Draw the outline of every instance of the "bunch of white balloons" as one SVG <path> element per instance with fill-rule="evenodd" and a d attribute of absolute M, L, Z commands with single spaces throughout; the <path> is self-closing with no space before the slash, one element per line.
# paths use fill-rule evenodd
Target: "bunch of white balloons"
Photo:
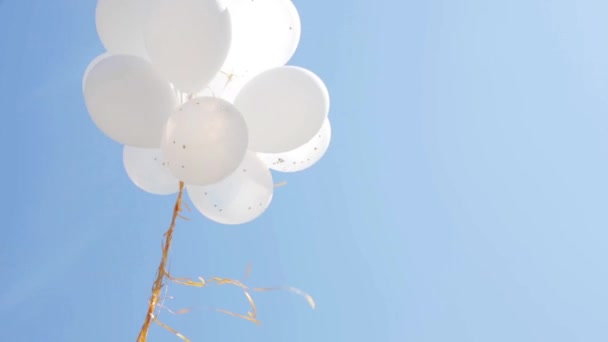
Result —
<path fill-rule="evenodd" d="M 321 158 L 329 146 L 331 129 L 328 119 L 329 97 L 327 89 L 320 78 L 304 68 L 286 65 L 299 45 L 301 25 L 299 15 L 291 0 L 98 0 L 96 15 L 97 32 L 107 51 L 93 60 L 85 72 L 83 83 L 84 100 L 92 120 L 105 135 L 124 145 L 123 160 L 127 174 L 138 187 L 150 193 L 162 195 L 176 193 L 182 180 L 193 204 L 205 217 L 223 224 L 241 224 L 255 219 L 266 210 L 272 200 L 274 185 L 270 169 L 283 172 L 295 172 L 308 168 Z"/>

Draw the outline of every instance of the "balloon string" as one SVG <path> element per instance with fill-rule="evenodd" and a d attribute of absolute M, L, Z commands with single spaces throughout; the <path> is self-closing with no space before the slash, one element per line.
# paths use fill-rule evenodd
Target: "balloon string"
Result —
<path fill-rule="evenodd" d="M 162 246 L 162 257 L 157 270 L 157 275 L 152 287 L 152 293 L 149 302 L 148 310 L 143 324 L 138 337 L 137 342 L 146 342 L 149 329 L 153 320 L 156 320 L 154 314 L 158 303 L 161 296 L 161 292 L 164 285 L 163 281 L 168 272 L 167 272 L 166 267 L 169 253 L 171 246 L 174 231 L 177 219 L 180 215 L 182 207 L 182 202 L 184 186 L 184 182 L 179 182 L 179 192 L 174 207 L 172 219 L 170 226 L 164 235 L 165 239 Z"/>
<path fill-rule="evenodd" d="M 278 183 L 274 184 L 275 189 L 276 188 L 279 188 L 287 185 L 287 181 L 285 181 Z"/>

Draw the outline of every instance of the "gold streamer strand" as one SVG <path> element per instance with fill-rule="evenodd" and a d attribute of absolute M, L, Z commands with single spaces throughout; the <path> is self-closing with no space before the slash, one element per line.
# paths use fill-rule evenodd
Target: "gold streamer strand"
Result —
<path fill-rule="evenodd" d="M 187 342 L 191 342 L 188 338 L 175 329 L 165 324 L 158 320 L 158 316 L 163 309 L 174 315 L 188 314 L 192 310 L 188 308 L 174 311 L 165 306 L 165 301 L 168 297 L 168 286 L 164 282 L 165 279 L 179 285 L 200 288 L 206 287 L 210 285 L 219 285 L 217 286 L 230 285 L 240 288 L 245 296 L 250 306 L 250 310 L 246 314 L 242 314 L 218 308 L 213 308 L 214 311 L 235 317 L 258 324 L 262 324 L 257 318 L 257 308 L 250 292 L 256 292 L 279 291 L 283 290 L 291 292 L 305 298 L 313 309 L 315 308 L 315 303 L 312 297 L 308 294 L 294 287 L 260 288 L 250 288 L 243 283 L 250 275 L 251 271 L 251 265 L 248 265 L 244 278 L 240 280 L 218 277 L 213 277 L 206 279 L 199 276 L 196 281 L 188 278 L 181 278 L 173 277 L 167 269 L 168 258 L 171 247 L 173 235 L 178 217 L 185 220 L 188 220 L 180 214 L 183 208 L 190 209 L 183 201 L 184 183 L 180 181 L 178 195 L 174 207 L 171 223 L 164 235 L 164 241 L 162 244 L 162 256 L 157 271 L 156 277 L 153 284 L 147 312 L 145 319 L 138 336 L 137 342 L 146 342 L 148 333 L 152 323 L 156 324 L 175 335 L 183 341 Z M 162 289 L 165 288 L 165 293 L 161 300 Z M 280 183 L 279 186 L 285 185 Z"/>
<path fill-rule="evenodd" d="M 178 195 L 174 207 L 172 219 L 170 226 L 164 235 L 165 240 L 162 246 L 162 257 L 157 270 L 157 275 L 152 287 L 152 293 L 149 302 L 148 310 L 143 324 L 137 339 L 137 342 L 147 342 L 147 336 L 152 320 L 157 322 L 154 315 L 161 293 L 163 286 L 163 279 L 167 273 L 166 268 L 169 253 L 171 246 L 174 231 L 177 219 L 181 213 L 184 186 L 184 182 L 180 182 Z"/>

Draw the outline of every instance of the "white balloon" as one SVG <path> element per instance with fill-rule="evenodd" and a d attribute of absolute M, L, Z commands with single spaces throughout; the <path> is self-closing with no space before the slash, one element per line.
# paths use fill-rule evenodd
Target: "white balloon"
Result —
<path fill-rule="evenodd" d="M 228 56 L 222 70 L 230 73 L 241 74 L 255 74 L 270 68 L 285 65 L 296 51 L 301 35 L 301 24 L 298 12 L 291 0 L 233 0 L 228 5 L 232 23 L 232 42 Z"/>
<path fill-rule="evenodd" d="M 220 69 L 224 62 L 229 50 L 231 38 L 230 16 L 227 10 L 222 11 L 217 0 L 153 0 L 150 5 L 150 10 L 144 25 L 144 37 L 148 54 L 154 66 L 171 82 L 179 89 L 184 92 L 193 94 L 201 90 L 210 82 Z"/>
<path fill-rule="evenodd" d="M 225 10 L 226 10 L 228 6 L 233 0 L 216 0 L 219 6 L 220 10 L 224 11 Z"/>
<path fill-rule="evenodd" d="M 218 98 L 206 97 L 201 97 L 190 100 L 175 111 L 168 120 L 163 133 L 161 148 L 164 156 L 169 163 L 169 168 L 176 177 L 187 184 L 202 185 L 207 185 L 218 182 L 232 173 L 242 161 L 247 150 L 248 134 L 246 123 L 237 109 L 227 101 Z"/>
<path fill-rule="evenodd" d="M 83 76 L 82 83 L 82 90 L 84 94 L 85 83 L 86 78 L 87 79 L 91 69 L 94 67 L 101 61 L 113 54 L 106 52 L 96 57 L 90 62 L 85 71 Z"/>
<path fill-rule="evenodd" d="M 326 118 L 321 130 L 306 144 L 288 152 L 276 154 L 269 154 L 259 153 L 258 157 L 271 169 L 282 172 L 296 172 L 304 170 L 316 164 L 325 154 L 330 144 L 331 138 L 331 127 L 329 119 Z"/>
<path fill-rule="evenodd" d="M 91 67 L 84 79 L 84 97 L 87 108 L 92 119 L 101 131 L 114 140 L 122 144 L 139 147 L 156 148 L 160 146 L 162 130 L 170 114 L 177 106 L 177 99 L 169 83 L 162 78 L 153 68 L 151 64 L 140 57 L 128 55 L 110 55 L 100 60 L 94 61 L 95 65 Z"/>
<path fill-rule="evenodd" d="M 96 11 L 96 25 L 98 34 L 105 48 L 110 52 L 116 54 L 130 54 L 146 58 L 147 54 L 144 42 L 143 31 L 143 26 L 144 14 L 147 7 L 147 0 L 98 0 Z"/>
<path fill-rule="evenodd" d="M 187 192 L 190 199 L 196 208 L 206 217 L 221 224 L 241 224 L 249 222 L 260 216 L 268 207 L 272 199 L 274 187 L 271 171 L 258 159 L 254 153 L 249 152 L 236 170 L 228 177 L 220 182 L 207 186 L 197 186 L 187 185 Z"/>
<path fill-rule="evenodd" d="M 152 194 L 165 195 L 176 193 L 179 189 L 179 181 L 171 173 L 166 162 L 163 158 L 162 153 L 160 149 L 155 149 L 141 148 L 129 146 L 124 146 L 123 151 L 123 164 L 128 175 L 135 185 L 141 189 Z"/>
<path fill-rule="evenodd" d="M 249 149 L 256 152 L 269 153 L 280 153 L 292 150 L 310 141 L 320 129 L 329 111 L 329 97 L 327 89 L 321 79 L 311 72 L 303 68 L 291 66 L 285 66 L 268 70 L 256 76 L 245 85 L 235 99 L 235 105 L 243 115 L 249 129 Z"/>

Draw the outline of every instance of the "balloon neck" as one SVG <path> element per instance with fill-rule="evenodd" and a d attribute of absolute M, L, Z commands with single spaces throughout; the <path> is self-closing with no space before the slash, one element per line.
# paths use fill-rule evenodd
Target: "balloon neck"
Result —
<path fill-rule="evenodd" d="M 180 105 L 182 105 L 189 101 L 189 100 L 193 99 L 195 95 L 192 93 L 188 93 L 182 92 L 172 85 L 173 89 L 175 92 Z"/>

